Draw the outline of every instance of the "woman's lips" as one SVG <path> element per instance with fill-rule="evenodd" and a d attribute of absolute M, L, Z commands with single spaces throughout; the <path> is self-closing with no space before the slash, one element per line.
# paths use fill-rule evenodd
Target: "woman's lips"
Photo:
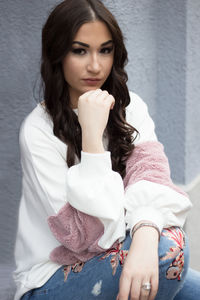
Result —
<path fill-rule="evenodd" d="M 94 86 L 98 84 L 101 80 L 102 79 L 90 78 L 86 78 L 88 79 L 83 79 L 84 82 L 88 85 Z"/>

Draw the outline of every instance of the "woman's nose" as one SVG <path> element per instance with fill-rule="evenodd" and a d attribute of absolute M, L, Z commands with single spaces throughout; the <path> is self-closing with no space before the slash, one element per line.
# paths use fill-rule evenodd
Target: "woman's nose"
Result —
<path fill-rule="evenodd" d="M 92 54 L 89 59 L 87 67 L 87 69 L 89 72 L 98 73 L 100 71 L 101 67 L 99 59 L 98 54 Z"/>

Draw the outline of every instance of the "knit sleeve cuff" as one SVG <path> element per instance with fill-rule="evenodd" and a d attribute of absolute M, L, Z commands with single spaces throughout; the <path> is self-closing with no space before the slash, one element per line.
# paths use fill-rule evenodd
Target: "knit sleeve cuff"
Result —
<path fill-rule="evenodd" d="M 112 154 L 108 151 L 103 152 L 105 153 L 89 153 L 81 151 L 81 158 L 80 171 L 82 174 L 86 174 L 86 173 L 91 176 L 100 176 L 112 170 L 111 155 Z"/>

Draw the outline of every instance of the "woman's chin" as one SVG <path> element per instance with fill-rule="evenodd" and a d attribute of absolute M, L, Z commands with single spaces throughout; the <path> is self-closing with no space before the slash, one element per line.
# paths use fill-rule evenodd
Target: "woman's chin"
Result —
<path fill-rule="evenodd" d="M 102 87 L 94 86 L 92 87 L 87 87 L 83 93 L 90 91 L 94 91 L 101 88 Z"/>

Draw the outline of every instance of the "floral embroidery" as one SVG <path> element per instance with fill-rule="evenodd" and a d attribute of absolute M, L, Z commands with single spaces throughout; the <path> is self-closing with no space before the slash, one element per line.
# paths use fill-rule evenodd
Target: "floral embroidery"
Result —
<path fill-rule="evenodd" d="M 63 270 L 64 274 L 64 282 L 67 281 L 68 275 L 69 274 L 71 270 L 71 266 L 69 265 L 70 266 L 65 266 Z"/>
<path fill-rule="evenodd" d="M 77 262 L 79 263 L 74 263 L 76 264 L 72 265 L 72 270 L 74 273 L 78 273 L 81 272 L 85 263 L 83 262 Z"/>
<path fill-rule="evenodd" d="M 184 270 L 184 252 L 183 250 L 185 246 L 185 236 L 184 232 L 181 228 L 177 227 L 170 227 L 163 230 L 161 235 L 166 237 L 174 242 L 175 246 L 171 247 L 168 252 L 164 256 L 159 259 L 163 261 L 169 259 L 173 259 L 172 263 L 171 263 L 166 272 L 166 278 L 172 280 L 176 279 L 180 282 L 182 273 Z M 116 248 L 112 248 L 107 250 L 98 260 L 103 260 L 106 258 L 111 256 L 110 262 L 112 269 L 112 275 L 115 276 L 117 268 L 119 264 L 123 267 L 124 264 L 129 251 L 127 250 L 122 250 L 123 242 L 120 242 Z M 72 270 L 75 274 L 81 272 L 84 266 L 84 262 L 80 261 L 72 265 L 64 266 L 63 270 L 64 274 L 64 281 L 67 281 L 68 275 Z"/>
<path fill-rule="evenodd" d="M 112 271 L 112 275 L 115 275 L 117 268 L 119 264 L 123 266 L 126 258 L 128 254 L 128 250 L 121 250 L 123 243 L 119 243 L 117 247 L 117 249 L 113 248 L 110 249 L 106 251 L 106 254 L 99 259 L 102 260 L 112 255 L 110 262 L 111 263 Z"/>
<path fill-rule="evenodd" d="M 185 236 L 183 230 L 180 229 L 182 228 L 176 227 L 172 227 L 163 230 L 162 235 L 165 236 L 169 239 L 174 241 L 176 245 L 175 247 L 170 247 L 170 252 L 166 252 L 168 253 L 163 257 L 162 256 L 161 260 L 171 259 L 174 258 L 174 259 L 170 265 L 166 272 L 166 278 L 169 279 L 174 280 L 177 278 L 179 282 L 181 280 L 181 276 L 184 269 L 184 254 L 183 250 L 185 246 Z"/>
<path fill-rule="evenodd" d="M 64 281 L 67 281 L 68 276 L 71 270 L 75 273 L 77 273 L 81 272 L 85 263 L 83 262 L 78 262 L 74 264 L 73 265 L 65 266 L 63 270 L 64 274 Z"/>

